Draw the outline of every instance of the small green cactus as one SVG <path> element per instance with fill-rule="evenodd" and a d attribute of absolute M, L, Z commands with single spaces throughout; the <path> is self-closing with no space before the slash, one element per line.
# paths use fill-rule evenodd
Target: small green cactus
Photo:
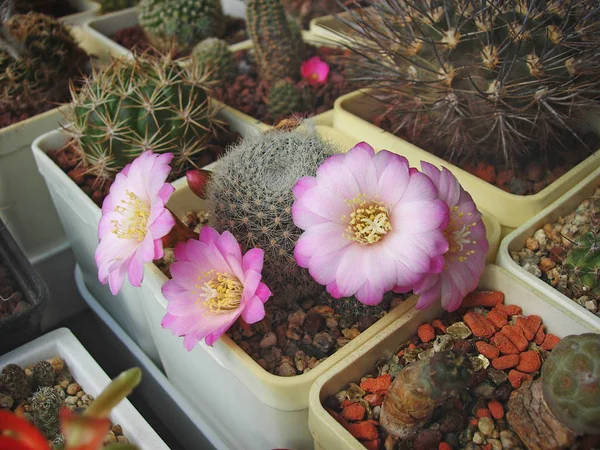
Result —
<path fill-rule="evenodd" d="M 73 101 L 67 113 L 68 124 L 66 128 L 71 133 L 75 147 L 79 151 L 85 167 L 100 180 L 110 179 L 127 164 L 147 149 L 158 153 L 172 152 L 175 156 L 171 164 L 175 174 L 180 174 L 194 165 L 194 158 L 205 149 L 218 124 L 215 118 L 216 110 L 209 104 L 205 76 L 194 63 L 183 67 L 176 61 L 147 56 L 134 59 L 117 59 L 105 70 L 96 72 L 86 83 L 79 93 L 73 93 Z"/>
<path fill-rule="evenodd" d="M 138 4 L 140 0 L 99 0 L 101 7 L 101 11 L 103 14 L 128 8 L 132 7 Z"/>
<path fill-rule="evenodd" d="M 228 44 L 223 40 L 216 38 L 207 38 L 195 46 L 192 53 L 192 57 L 196 60 L 201 69 L 207 73 L 211 81 L 227 82 L 233 80 L 236 76 L 237 72 L 235 60 L 233 53 L 229 49 Z"/>
<path fill-rule="evenodd" d="M 307 270 L 298 267 L 293 254 L 295 244 L 302 232 L 293 222 L 291 209 L 294 198 L 292 189 L 298 179 L 304 176 L 314 176 L 317 169 L 327 156 L 335 152 L 335 147 L 320 138 L 313 127 L 301 127 L 290 131 L 277 129 L 255 136 L 248 136 L 229 151 L 216 165 L 206 190 L 207 196 L 214 208 L 213 215 L 220 220 L 216 225 L 220 232 L 229 231 L 234 235 L 245 251 L 255 247 L 263 249 L 265 253 L 263 280 L 276 296 L 287 301 L 297 300 L 301 296 L 322 292 L 323 288 L 314 281 Z"/>
<path fill-rule="evenodd" d="M 173 45 L 177 52 L 190 52 L 195 44 L 209 37 L 220 37 L 224 34 L 226 26 L 226 20 L 219 0 L 141 0 L 139 7 L 139 22 L 151 44 L 163 51 L 169 51 Z"/>
<path fill-rule="evenodd" d="M 41 387 L 30 398 L 31 409 L 34 423 L 39 430 L 45 435 L 48 440 L 52 441 L 60 434 L 59 411 L 64 401 L 64 392 L 51 387 Z"/>
<path fill-rule="evenodd" d="M 278 80 L 271 88 L 267 100 L 267 105 L 269 113 L 273 119 L 289 116 L 294 113 L 301 113 L 305 112 L 305 108 L 303 96 L 301 91 L 291 80 Z"/>
<path fill-rule="evenodd" d="M 564 337 L 554 348 L 542 366 L 542 388 L 544 398 L 555 416 L 566 426 L 575 432 L 597 434 L 600 421 L 600 334 L 592 333 Z"/>
<path fill-rule="evenodd" d="M 52 366 L 49 362 L 45 361 L 39 361 L 33 366 L 32 371 L 32 379 L 34 386 L 39 387 L 45 387 L 54 386 L 55 376 L 54 370 Z"/>
<path fill-rule="evenodd" d="M 28 379 L 23 369 L 18 364 L 9 364 L 3 368 L 0 374 L 0 389 L 4 392 L 12 396 L 17 402 L 26 399 L 31 391 Z"/>
<path fill-rule="evenodd" d="M 289 21 L 280 0 L 246 0 L 246 14 L 247 30 L 252 41 L 260 76 L 264 80 L 271 83 L 281 79 L 289 78 L 293 80 L 299 80 L 301 74 L 300 70 L 303 56 L 303 43 L 298 25 Z"/>

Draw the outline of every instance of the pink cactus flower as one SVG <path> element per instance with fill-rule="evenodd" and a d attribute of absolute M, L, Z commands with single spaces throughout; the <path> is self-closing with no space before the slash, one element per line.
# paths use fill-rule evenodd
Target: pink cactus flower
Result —
<path fill-rule="evenodd" d="M 126 274 L 132 286 L 140 286 L 143 279 L 144 264 L 163 256 L 163 247 L 161 238 L 169 233 L 174 224 L 174 219 L 165 205 L 174 189 L 166 180 L 171 170 L 169 164 L 173 157 L 170 153 L 157 155 L 148 150 L 142 154 L 120 172 L 116 177 L 102 206 L 102 215 L 98 228 L 99 243 L 95 253 L 99 279 L 102 284 L 109 283 L 111 292 L 115 295 L 121 290 Z"/>
<path fill-rule="evenodd" d="M 163 328 L 171 329 L 175 336 L 184 336 L 184 347 L 190 352 L 202 338 L 210 346 L 231 327 L 240 315 L 246 323 L 251 324 L 262 320 L 265 315 L 264 304 L 272 294 L 266 285 L 261 282 L 264 253 L 261 249 L 254 248 L 242 255 L 241 247 L 231 233 L 226 231 L 220 234 L 208 225 L 202 228 L 198 241 L 194 238 L 176 245 L 174 254 L 176 262 L 171 265 L 172 278 L 163 285 L 162 292 L 168 303 L 167 312 L 162 321 Z"/>
<path fill-rule="evenodd" d="M 326 82 L 329 72 L 330 68 L 328 64 L 320 59 L 319 57 L 315 56 L 308 60 L 303 62 L 301 66 L 301 74 L 304 79 L 308 80 L 309 84 L 314 85 L 324 84 Z"/>
<path fill-rule="evenodd" d="M 375 153 L 372 147 L 362 141 L 347 153 L 331 156 L 318 168 L 316 177 L 305 177 L 298 180 L 293 190 L 296 199 L 292 208 L 294 223 L 304 231 L 295 247 L 295 259 L 300 266 L 308 269 L 312 277 L 319 283 L 327 286 L 327 291 L 335 298 L 354 296 L 361 302 L 370 305 L 378 304 L 386 291 L 410 289 L 428 273 L 441 271 L 443 267 L 443 254 L 449 249 L 443 231 L 448 222 L 448 206 L 437 198 L 437 191 L 432 181 L 425 175 L 417 171 L 410 173 L 407 160 L 403 157 L 385 150 Z"/>
<path fill-rule="evenodd" d="M 434 183 L 437 188 L 439 198 L 448 205 L 450 212 L 450 219 L 444 231 L 450 249 L 444 255 L 444 268 L 441 273 L 428 275 L 415 286 L 414 293 L 420 295 L 416 308 L 424 309 L 441 299 L 442 306 L 449 311 L 454 311 L 461 305 L 463 298 L 477 287 L 480 278 L 485 268 L 485 260 L 488 249 L 488 242 L 486 238 L 486 231 L 481 215 L 471 197 L 460 185 L 455 176 L 445 168 L 441 170 L 426 162 L 421 162 L 422 170 Z"/>

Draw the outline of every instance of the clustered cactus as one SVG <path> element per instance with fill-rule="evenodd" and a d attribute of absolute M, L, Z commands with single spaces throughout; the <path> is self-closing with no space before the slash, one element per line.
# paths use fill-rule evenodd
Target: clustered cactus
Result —
<path fill-rule="evenodd" d="M 195 46 L 192 52 L 192 56 L 197 62 L 201 69 L 207 73 L 211 81 L 226 82 L 232 81 L 236 76 L 237 73 L 235 59 L 233 54 L 229 49 L 226 41 L 216 38 L 207 38 Z"/>
<path fill-rule="evenodd" d="M 127 8 L 132 7 L 138 4 L 140 0 L 98 0 L 101 5 L 101 12 L 104 13 L 121 10 Z"/>
<path fill-rule="evenodd" d="M 33 366 L 32 371 L 32 380 L 35 386 L 40 387 L 49 387 L 54 385 L 55 378 L 56 378 L 54 370 L 51 364 L 47 361 L 43 360 L 38 362 Z"/>
<path fill-rule="evenodd" d="M 0 391 L 7 393 L 18 402 L 27 398 L 31 391 L 27 377 L 24 370 L 18 364 L 7 364 L 2 370 L 0 374 Z"/>
<path fill-rule="evenodd" d="M 139 7 L 139 22 L 151 44 L 163 51 L 169 51 L 173 47 L 178 52 L 190 52 L 195 44 L 209 37 L 220 37 L 224 34 L 226 26 L 226 20 L 219 0 L 141 0 Z"/>
<path fill-rule="evenodd" d="M 598 110 L 598 90 L 600 86 L 600 10 L 595 0 L 384 0 L 371 3 L 371 12 L 351 12 L 350 23 L 357 34 L 350 45 L 356 56 L 352 62 L 355 82 L 376 88 L 386 114 L 393 118 L 394 132 L 425 149 L 453 161 L 463 161 L 485 155 L 493 161 L 514 163 L 521 155 L 552 150 L 573 152 L 573 142 L 589 152 L 583 139 L 585 119 L 591 111 Z"/>
<path fill-rule="evenodd" d="M 34 423 L 39 430 L 43 432 L 47 439 L 51 441 L 55 439 L 60 434 L 59 411 L 64 401 L 64 392 L 53 387 L 41 387 L 30 397 L 31 409 Z"/>
<path fill-rule="evenodd" d="M 69 94 L 69 80 L 77 77 L 82 74 L 87 57 L 77 44 L 70 32 L 63 24 L 48 16 L 36 13 L 22 14 L 11 16 L 4 24 L 4 34 L 0 36 L 0 116 L 9 112 L 14 118 L 39 112 L 42 107 L 51 108 L 58 102 L 66 100 Z"/>
<path fill-rule="evenodd" d="M 280 117 L 289 116 L 292 112 L 297 113 L 301 113 L 305 111 L 306 107 L 302 91 L 295 83 L 290 80 L 282 79 L 273 84 L 269 92 L 267 99 L 267 107 L 270 115 L 275 119 Z"/>
<path fill-rule="evenodd" d="M 262 272 L 264 281 L 278 298 L 293 301 L 304 295 L 310 295 L 324 290 L 312 278 L 307 271 L 298 266 L 293 255 L 295 244 L 302 232 L 293 222 L 291 209 L 294 198 L 292 189 L 298 179 L 304 176 L 314 176 L 318 167 L 328 155 L 335 152 L 335 147 L 321 139 L 312 127 L 302 127 L 291 130 L 276 129 L 257 136 L 248 136 L 217 162 L 205 193 L 214 208 L 213 216 L 217 218 L 216 228 L 221 232 L 228 231 L 232 233 L 245 251 L 255 247 L 263 249 L 265 253 L 264 267 Z"/>
<path fill-rule="evenodd" d="M 473 374 L 472 366 L 468 355 L 460 351 L 449 350 L 436 353 L 430 358 L 419 360 L 408 365 L 399 373 L 390 386 L 381 408 L 380 423 L 390 434 L 405 439 L 412 438 L 425 424 L 436 408 L 466 386 Z"/>
<path fill-rule="evenodd" d="M 110 179 L 126 165 L 147 149 L 158 153 L 171 152 L 175 155 L 172 164 L 176 176 L 194 165 L 194 158 L 205 149 L 219 124 L 215 119 L 216 109 L 210 105 L 204 73 L 194 63 L 183 67 L 176 61 L 166 58 L 146 57 L 133 59 L 117 59 L 105 70 L 95 72 L 92 78 L 88 79 L 79 93 L 73 92 L 73 100 L 67 113 L 68 124 L 67 128 L 88 172 L 98 177 L 99 182 Z"/>
<path fill-rule="evenodd" d="M 260 78 L 272 84 L 281 79 L 289 78 L 297 81 L 299 78 L 303 55 L 303 43 L 300 28 L 286 17 L 285 10 L 279 0 L 246 0 L 246 13 L 247 31 L 252 41 Z"/>

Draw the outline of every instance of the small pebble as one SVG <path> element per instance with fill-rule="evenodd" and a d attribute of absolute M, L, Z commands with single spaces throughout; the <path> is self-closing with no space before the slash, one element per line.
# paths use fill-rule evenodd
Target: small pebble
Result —
<path fill-rule="evenodd" d="M 276 372 L 277 375 L 285 377 L 288 377 L 296 375 L 296 370 L 293 364 L 289 361 L 285 361 L 277 367 Z"/>
<path fill-rule="evenodd" d="M 491 438 L 487 440 L 487 443 L 491 445 L 492 446 L 492 450 L 503 450 L 502 444 L 500 440 Z"/>
<path fill-rule="evenodd" d="M 263 337 L 259 344 L 261 348 L 269 348 L 275 346 L 277 343 L 277 337 L 275 333 L 273 332 L 267 332 Z"/>
<path fill-rule="evenodd" d="M 331 317 L 326 319 L 326 327 L 330 329 L 336 329 L 338 326 L 338 321 L 335 317 Z"/>
<path fill-rule="evenodd" d="M 455 340 L 460 340 L 468 338 L 472 333 L 469 327 L 463 322 L 459 321 L 447 327 L 447 333 L 451 335 Z"/>
<path fill-rule="evenodd" d="M 494 430 L 494 424 L 493 420 L 489 417 L 481 417 L 478 422 L 478 428 L 481 433 L 486 436 L 491 436 Z"/>
<path fill-rule="evenodd" d="M 113 431 L 111 430 L 109 430 L 104 440 L 105 445 L 106 444 L 110 444 L 118 442 L 117 441 L 117 439 Z"/>
<path fill-rule="evenodd" d="M 527 249 L 534 251 L 536 251 L 539 249 L 540 245 L 540 243 L 534 238 L 527 238 L 525 244 Z"/>
<path fill-rule="evenodd" d="M 433 344 L 433 348 L 435 352 L 450 350 L 453 346 L 455 341 L 451 334 L 445 334 L 437 336 Z"/>
<path fill-rule="evenodd" d="M 598 303 L 596 299 L 592 300 L 586 301 L 584 305 L 587 310 L 593 313 L 596 313 L 598 310 Z"/>
<path fill-rule="evenodd" d="M 476 431 L 473 436 L 473 442 L 477 444 L 483 444 L 486 442 L 485 438 L 481 432 L 477 431 Z"/>
<path fill-rule="evenodd" d="M 69 396 L 65 398 L 64 403 L 68 405 L 76 405 L 79 400 L 80 399 L 76 396 Z"/>
<path fill-rule="evenodd" d="M 516 434 L 508 430 L 504 430 L 500 432 L 500 438 L 502 445 L 503 450 L 513 450 L 521 446 L 521 442 Z"/>
<path fill-rule="evenodd" d="M 66 390 L 66 393 L 71 396 L 76 395 L 81 389 L 80 385 L 76 383 L 73 383 L 69 385 Z"/>
<path fill-rule="evenodd" d="M 342 333 L 344 337 L 351 340 L 355 338 L 359 335 L 360 335 L 360 331 L 356 328 L 351 328 L 349 329 L 347 328 L 342 330 Z"/>

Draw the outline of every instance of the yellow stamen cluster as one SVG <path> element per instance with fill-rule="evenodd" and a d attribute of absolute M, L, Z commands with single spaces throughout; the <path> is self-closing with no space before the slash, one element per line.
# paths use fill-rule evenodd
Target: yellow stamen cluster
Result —
<path fill-rule="evenodd" d="M 211 313 L 217 314 L 235 311 L 240 306 L 243 290 L 243 285 L 238 278 L 230 274 L 218 272 L 212 270 L 197 278 L 201 280 L 210 279 L 202 284 L 195 285 L 200 291 L 192 292 L 198 296 L 197 303 L 201 302 L 204 307 Z"/>
<path fill-rule="evenodd" d="M 344 235 L 349 239 L 364 245 L 369 244 L 373 244 L 381 240 L 383 236 L 393 229 L 389 219 L 388 210 L 382 202 L 374 201 L 367 201 L 362 193 L 351 200 L 345 200 L 353 208 L 353 212 L 349 216 L 344 216 L 340 219 L 349 223 Z"/>
<path fill-rule="evenodd" d="M 128 190 L 126 192 L 127 199 L 121 199 L 121 205 L 115 206 L 114 211 L 123 216 L 121 220 L 111 220 L 113 226 L 112 233 L 122 239 L 136 239 L 140 242 L 143 241 L 147 233 L 147 227 L 151 209 L 149 203 L 145 202 L 132 192 Z"/>
<path fill-rule="evenodd" d="M 476 224 L 476 222 L 467 223 L 467 218 L 472 216 L 472 213 L 458 212 L 458 206 L 450 207 L 450 222 L 444 231 L 444 235 L 448 241 L 449 249 L 445 257 L 450 260 L 455 258 L 460 262 L 465 262 L 469 256 L 475 253 L 474 249 L 465 251 L 464 247 L 468 244 L 474 244 L 478 243 L 470 238 L 471 230 Z M 453 255 L 451 254 L 459 252 L 459 255 Z"/>

